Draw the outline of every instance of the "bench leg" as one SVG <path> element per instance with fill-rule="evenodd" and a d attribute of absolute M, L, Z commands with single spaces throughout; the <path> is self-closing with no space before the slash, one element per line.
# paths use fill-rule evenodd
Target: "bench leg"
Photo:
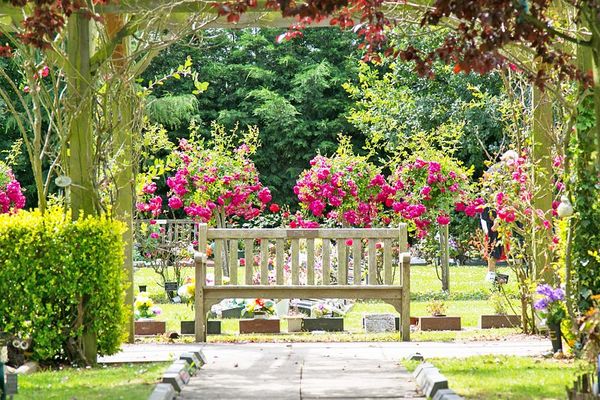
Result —
<path fill-rule="evenodd" d="M 400 314 L 400 324 L 399 328 L 400 334 L 400 339 L 403 341 L 410 341 L 410 318 L 409 313 L 403 312 L 403 307 L 404 299 L 400 300 L 393 299 L 395 300 L 383 300 L 394 307 L 396 311 Z"/>
<path fill-rule="evenodd" d="M 407 342 L 410 341 L 410 262 L 411 258 L 408 253 L 400 254 L 401 260 L 402 287 L 401 298 L 401 310 L 402 340 Z"/>
<path fill-rule="evenodd" d="M 206 342 L 206 317 L 205 302 L 204 298 L 200 298 L 195 303 L 195 342 Z M 202 294 L 202 288 L 196 294 Z"/>
<path fill-rule="evenodd" d="M 400 321 L 401 337 L 403 341 L 407 342 L 410 341 L 410 295 L 403 293 L 402 300 L 401 299 Z"/>

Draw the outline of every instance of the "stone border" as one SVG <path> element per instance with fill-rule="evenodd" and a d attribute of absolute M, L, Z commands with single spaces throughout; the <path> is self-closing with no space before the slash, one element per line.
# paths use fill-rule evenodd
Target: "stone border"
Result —
<path fill-rule="evenodd" d="M 148 400 L 174 400 L 183 388 L 198 371 L 208 361 L 201 350 L 191 352 L 185 352 L 180 355 L 179 359 L 175 360 L 167 369 L 164 373 L 161 382 L 156 385 Z"/>
<path fill-rule="evenodd" d="M 439 369 L 427 362 L 422 362 L 417 367 L 413 373 L 413 377 L 414 377 L 418 387 L 428 398 L 435 400 L 462 400 L 464 399 L 448 387 L 448 381 L 446 377 L 440 373 Z M 414 356 L 410 358 L 413 359 Z"/>

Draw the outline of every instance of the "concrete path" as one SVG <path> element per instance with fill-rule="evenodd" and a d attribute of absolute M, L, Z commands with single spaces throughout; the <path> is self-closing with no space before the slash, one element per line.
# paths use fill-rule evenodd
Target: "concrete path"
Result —
<path fill-rule="evenodd" d="M 400 365 L 400 361 L 417 351 L 426 358 L 441 357 L 466 357 L 476 355 L 504 355 L 535 356 L 549 351 L 549 341 L 524 337 L 520 340 L 439 343 L 435 342 L 400 342 L 302 343 L 180 344 L 141 344 L 125 345 L 123 351 L 113 356 L 99 358 L 100 363 L 117 363 L 167 361 L 177 358 L 181 352 L 202 349 L 208 362 L 183 390 L 179 398 L 187 400 L 212 399 L 236 400 L 241 399 L 284 400 L 343 399 L 406 399 L 421 398 L 409 373 Z"/>
<path fill-rule="evenodd" d="M 347 344 L 307 343 L 303 344 L 256 344 L 234 345 L 214 345 L 206 346 L 203 351 L 209 361 L 183 390 L 180 397 L 185 400 L 208 399 L 239 400 L 237 399 L 286 400 L 339 399 L 404 399 L 423 398 L 417 392 L 410 374 L 399 363 L 399 359 L 378 343 L 373 344 L 363 343 L 359 346 L 354 343 Z"/>
<path fill-rule="evenodd" d="M 539 355 L 550 350 L 550 342 L 546 339 L 540 339 L 524 336 L 518 340 L 459 342 L 389 342 L 367 343 L 360 342 L 338 343 L 295 343 L 292 347 L 297 348 L 304 346 L 323 349 L 328 347 L 351 348 L 361 349 L 376 345 L 384 349 L 387 354 L 396 359 L 402 359 L 415 352 L 420 352 L 425 358 L 438 357 L 464 357 L 487 354 L 529 356 Z M 263 347 L 288 348 L 289 344 L 281 343 L 272 343 L 254 344 L 250 343 L 228 344 L 213 343 L 207 344 L 179 344 L 148 343 L 144 344 L 125 344 L 122 351 L 112 356 L 99 357 L 99 363 L 118 363 L 153 362 L 170 361 L 178 357 L 181 353 L 201 348 L 206 352 L 214 351 L 219 352 L 225 349 L 239 349 L 242 353 L 248 348 Z"/>

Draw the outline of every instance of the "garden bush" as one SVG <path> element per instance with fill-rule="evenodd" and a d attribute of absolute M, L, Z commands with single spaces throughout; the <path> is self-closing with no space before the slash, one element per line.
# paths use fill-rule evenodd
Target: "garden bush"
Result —
<path fill-rule="evenodd" d="M 53 208 L 42 215 L 39 211 L 27 212 L 21 211 L 16 215 L 0 214 L 0 322 L 0 331 L 32 340 L 32 358 L 42 361 L 69 360 L 74 361 L 82 359 L 82 336 L 85 331 L 97 335 L 98 354 L 110 354 L 117 351 L 124 338 L 126 311 L 124 306 L 123 225 L 106 217 L 85 217 L 73 222 L 70 215 L 59 208 Z"/>

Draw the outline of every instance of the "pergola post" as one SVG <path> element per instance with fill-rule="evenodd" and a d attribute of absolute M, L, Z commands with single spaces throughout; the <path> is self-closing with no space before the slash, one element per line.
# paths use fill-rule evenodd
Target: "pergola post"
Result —
<path fill-rule="evenodd" d="M 73 212 L 72 218 L 76 219 L 83 215 L 92 215 L 96 213 L 95 200 L 95 191 L 93 185 L 93 134 L 92 119 L 90 55 L 90 21 L 77 11 L 70 16 L 67 26 L 67 52 L 68 64 L 66 71 L 67 90 L 69 94 L 71 109 L 75 113 L 70 127 L 69 158 L 69 174 L 72 180 L 71 189 L 71 208 Z M 97 345 L 95 333 L 88 331 L 85 326 L 85 315 L 83 315 L 84 330 L 82 339 L 83 353 L 88 363 L 95 364 L 97 359 Z M 86 299 L 84 298 L 81 305 L 83 310 Z"/>
<path fill-rule="evenodd" d="M 127 226 L 123 239 L 125 244 L 124 253 L 124 267 L 126 275 L 126 297 L 125 302 L 131 311 L 128 321 L 128 341 L 133 344 L 135 335 L 133 308 L 134 301 L 133 270 L 133 212 L 135 204 L 135 183 L 133 155 L 132 128 L 133 119 L 132 102 L 138 101 L 128 79 L 125 76 L 129 51 L 126 38 L 114 48 L 111 59 L 115 74 L 122 74 L 121 87 L 129 96 L 119 96 L 111 103 L 113 148 L 113 153 L 116 157 L 118 167 L 115 178 L 116 197 L 113 207 L 113 215 Z M 124 25 L 124 14 L 106 14 L 105 18 L 108 36 L 111 41 Z"/>
<path fill-rule="evenodd" d="M 67 49 L 68 65 L 66 69 L 66 75 L 71 107 L 71 111 L 75 113 L 70 129 L 69 158 L 69 173 L 72 180 L 71 191 L 71 208 L 75 210 L 73 218 L 79 218 L 78 211 L 87 214 L 96 214 L 95 199 L 92 176 L 93 172 L 93 130 L 92 126 L 91 81 L 90 61 L 91 43 L 89 20 L 79 13 L 73 13 L 69 18 L 67 26 Z"/>
<path fill-rule="evenodd" d="M 532 98 L 533 114 L 533 131 L 532 144 L 533 184 L 534 189 L 533 198 L 533 208 L 542 210 L 545 214 L 547 219 L 551 219 L 552 204 L 554 187 L 552 176 L 552 146 L 553 116 L 552 101 L 547 91 L 543 92 L 534 85 Z M 533 235 L 532 251 L 534 277 L 543 281 L 552 284 L 555 279 L 550 265 L 551 261 L 549 251 L 552 238 L 552 230 L 544 227 L 538 223 L 532 223 Z M 531 218 L 540 219 L 534 211 Z"/>

